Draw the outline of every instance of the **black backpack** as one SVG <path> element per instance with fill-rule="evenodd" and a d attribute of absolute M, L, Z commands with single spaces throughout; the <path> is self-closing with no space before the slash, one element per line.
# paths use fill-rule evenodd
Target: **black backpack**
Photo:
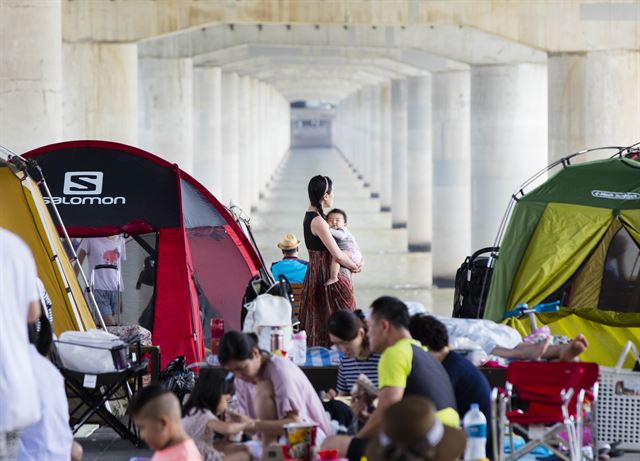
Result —
<path fill-rule="evenodd" d="M 482 256 L 488 253 L 495 253 L 499 249 L 496 247 L 485 247 L 468 256 L 456 272 L 453 311 L 452 316 L 458 318 L 482 318 L 490 285 L 493 267 L 488 267 L 490 260 L 490 256 Z"/>

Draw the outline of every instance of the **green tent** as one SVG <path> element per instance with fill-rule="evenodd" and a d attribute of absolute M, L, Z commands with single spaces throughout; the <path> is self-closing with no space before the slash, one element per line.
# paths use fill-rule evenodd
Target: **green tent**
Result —
<path fill-rule="evenodd" d="M 640 346 L 640 163 L 620 155 L 609 159 L 571 165 L 568 161 L 562 161 L 562 170 L 538 187 L 518 198 L 502 241 L 492 277 L 484 317 L 496 321 L 503 321 L 504 311 L 513 309 L 519 303 L 534 304 L 560 299 L 561 309 L 559 313 L 538 315 L 539 322 L 548 324 L 554 334 L 563 334 L 571 337 L 584 332 L 591 345 L 582 358 L 612 367 L 624 344 L 630 339 Z M 528 331 L 528 320 L 512 320 L 512 325 L 525 335 Z"/>

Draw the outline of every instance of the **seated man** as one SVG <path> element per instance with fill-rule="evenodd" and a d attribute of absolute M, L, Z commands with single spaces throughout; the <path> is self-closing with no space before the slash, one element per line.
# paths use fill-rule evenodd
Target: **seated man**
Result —
<path fill-rule="evenodd" d="M 343 457 L 345 455 L 351 460 L 359 461 L 364 454 L 369 440 L 379 436 L 385 410 L 393 404 L 411 395 L 419 395 L 432 401 L 437 411 L 436 416 L 443 424 L 458 428 L 460 422 L 452 386 L 448 376 L 442 365 L 416 341 L 411 336 L 408 329 L 410 319 L 406 305 L 398 298 L 383 296 L 374 301 L 371 308 L 371 314 L 368 320 L 371 351 L 381 353 L 378 369 L 379 397 L 378 405 L 356 437 L 338 436 L 328 438 L 323 445 L 323 449 L 338 449 Z"/>
<path fill-rule="evenodd" d="M 490 395 L 491 391 L 487 378 L 472 363 L 461 355 L 449 349 L 449 338 L 446 326 L 436 318 L 429 315 L 419 314 L 411 317 L 409 328 L 412 337 L 419 341 L 440 361 L 447 372 L 451 381 L 456 399 L 458 412 L 462 417 L 470 408 L 472 403 L 478 404 L 487 421 L 487 453 L 492 454 L 491 433 L 491 402 Z"/>
<path fill-rule="evenodd" d="M 276 281 L 281 274 L 286 276 L 290 283 L 302 283 L 306 273 L 308 262 L 298 258 L 298 249 L 301 243 L 293 233 L 287 233 L 277 245 L 282 251 L 283 255 L 283 259 L 271 265 L 271 271 Z"/>

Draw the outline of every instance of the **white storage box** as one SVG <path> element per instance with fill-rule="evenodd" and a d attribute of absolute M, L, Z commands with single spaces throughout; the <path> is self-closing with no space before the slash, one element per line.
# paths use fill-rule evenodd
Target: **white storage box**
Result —
<path fill-rule="evenodd" d="M 634 344 L 629 341 L 626 345 L 615 367 L 600 367 L 599 389 L 597 407 L 597 440 L 610 443 L 620 441 L 619 448 L 636 450 L 640 449 L 640 372 L 622 369 L 623 362 L 630 351 L 638 362 L 638 352 Z"/>
<path fill-rule="evenodd" d="M 117 371 L 128 367 L 128 345 L 117 336 L 101 330 L 90 330 L 85 332 L 69 331 L 63 332 L 57 342 L 58 353 L 64 368 L 85 373 L 97 374 Z"/>

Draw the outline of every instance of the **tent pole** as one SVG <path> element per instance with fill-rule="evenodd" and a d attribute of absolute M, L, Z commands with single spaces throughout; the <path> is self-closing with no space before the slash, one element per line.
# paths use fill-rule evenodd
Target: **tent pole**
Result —
<path fill-rule="evenodd" d="M 93 290 L 90 286 L 79 261 L 77 254 L 65 227 L 58 210 L 54 203 L 49 189 L 41 169 L 34 161 L 35 166 L 40 174 L 40 179 L 39 184 L 43 187 L 45 194 L 49 200 L 52 208 L 54 210 L 55 216 L 63 232 L 65 241 L 72 253 L 72 265 L 78 269 L 78 273 L 80 274 L 85 285 L 89 300 L 91 306 L 97 315 L 100 324 L 104 331 L 107 331 L 106 326 L 103 319 L 94 296 Z"/>

